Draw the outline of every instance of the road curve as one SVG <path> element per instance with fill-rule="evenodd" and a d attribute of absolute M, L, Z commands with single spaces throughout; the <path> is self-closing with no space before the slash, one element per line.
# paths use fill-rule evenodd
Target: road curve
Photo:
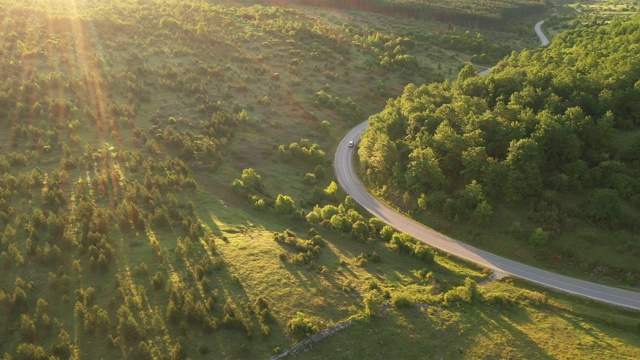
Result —
<path fill-rule="evenodd" d="M 561 275 L 537 268 L 501 257 L 450 238 L 403 215 L 382 203 L 369 193 L 358 177 L 354 167 L 354 157 L 357 147 L 349 147 L 348 142 L 352 141 L 357 144 L 361 134 L 368 126 L 367 120 L 354 128 L 345 136 L 338 146 L 334 160 L 334 169 L 339 184 L 352 198 L 372 214 L 398 230 L 408 234 L 429 245 L 461 258 L 497 271 L 501 272 L 557 290 L 623 307 L 640 310 L 640 293 L 628 290 L 611 287 Z M 535 25 L 537 33 L 542 22 Z M 540 41 L 545 45 L 542 36 Z"/>
<path fill-rule="evenodd" d="M 541 28 L 542 24 L 546 21 L 544 20 L 535 24 L 534 29 L 541 42 L 541 46 L 545 46 L 549 44 L 549 40 L 548 39 L 542 31 Z"/>
<path fill-rule="evenodd" d="M 543 20 L 535 24 L 534 29 L 541 42 L 541 46 L 545 46 L 549 44 L 549 40 L 548 39 L 543 32 L 542 33 L 541 27 L 545 20 Z M 493 67 L 484 70 L 478 73 L 479 76 L 484 76 L 488 74 L 492 71 Z"/>

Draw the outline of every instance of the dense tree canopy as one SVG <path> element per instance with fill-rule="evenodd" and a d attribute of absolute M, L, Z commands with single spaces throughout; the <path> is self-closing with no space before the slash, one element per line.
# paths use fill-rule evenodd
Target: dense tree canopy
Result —
<path fill-rule="evenodd" d="M 479 184 L 490 201 L 540 201 L 550 192 L 583 195 L 586 213 L 575 213 L 582 219 L 610 227 L 637 228 L 638 194 L 640 190 L 640 165 L 637 160 L 638 129 L 640 121 L 640 18 L 618 19 L 606 25 L 585 27 L 559 35 L 548 48 L 514 53 L 500 62 L 490 76 L 478 77 L 469 66 L 462 70 L 456 81 L 417 86 L 408 85 L 401 97 L 390 101 L 382 112 L 371 117 L 369 129 L 363 134 L 359 155 L 368 180 L 379 186 L 397 184 L 400 194 L 406 190 L 428 208 L 429 198 L 443 190 L 449 199 L 442 209 L 452 217 L 467 217 L 472 208 L 461 205 L 462 194 L 472 182 Z M 628 201 L 635 209 L 623 220 L 619 202 Z M 546 230 L 558 230 L 548 218 Z M 490 214 L 486 205 L 477 211 Z M 480 205 L 484 199 L 478 199 L 474 206 Z M 547 199 L 543 207 L 549 211 Z"/>

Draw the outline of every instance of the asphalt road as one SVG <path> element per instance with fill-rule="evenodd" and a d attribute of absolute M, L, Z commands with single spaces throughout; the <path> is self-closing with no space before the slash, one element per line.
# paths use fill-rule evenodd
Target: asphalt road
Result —
<path fill-rule="evenodd" d="M 340 143 L 337 149 L 334 160 L 334 168 L 339 185 L 357 202 L 372 214 L 398 230 L 408 234 L 429 245 L 456 256 L 499 272 L 507 274 L 561 291 L 623 307 L 640 310 L 640 292 L 616 288 L 590 282 L 554 273 L 504 258 L 471 246 L 450 238 L 399 213 L 382 203 L 369 193 L 358 177 L 354 168 L 354 156 L 358 146 L 352 148 L 348 146 L 349 141 L 353 141 L 357 144 L 361 134 L 368 126 L 367 120 L 350 131 Z M 539 35 L 544 46 L 546 38 L 539 31 L 542 21 L 536 25 L 536 31 Z"/>
<path fill-rule="evenodd" d="M 544 20 L 535 24 L 534 29 L 541 42 L 541 46 L 545 46 L 549 44 L 549 41 L 545 34 L 542 32 L 541 27 L 545 20 Z M 484 76 L 488 74 L 492 71 L 492 67 L 478 73 L 479 76 Z"/>
<path fill-rule="evenodd" d="M 543 20 L 535 24 L 534 29 L 541 42 L 541 46 L 545 46 L 549 44 L 549 40 L 548 39 L 544 34 L 541 29 L 542 24 L 546 21 Z"/>

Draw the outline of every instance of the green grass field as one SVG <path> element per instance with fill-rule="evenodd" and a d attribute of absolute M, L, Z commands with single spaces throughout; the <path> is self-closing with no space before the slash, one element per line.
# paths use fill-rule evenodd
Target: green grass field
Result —
<path fill-rule="evenodd" d="M 474 358 L 530 358 L 571 354 L 588 359 L 615 355 L 639 357 L 637 314 L 569 298 L 508 279 L 479 287 L 480 298 L 471 288 L 487 278 L 488 271 L 437 253 L 433 263 L 417 259 L 372 235 L 372 241 L 354 240 L 351 234 L 275 211 L 272 204 L 280 194 L 292 197 L 297 211 L 310 212 L 314 204 L 334 205 L 355 221 L 368 219 L 340 194 L 324 195 L 334 178 L 330 161 L 337 142 L 349 128 L 380 109 L 407 84 L 454 78 L 464 59 L 487 52 L 499 56 L 511 49 L 536 46 L 535 36 L 519 39 L 525 24 L 508 34 L 367 12 L 305 7 L 244 6 L 236 2 L 33 0 L 14 2 L 0 0 L 1 56 L 0 87 L 0 174 L 0 354 L 5 359 L 145 359 L 228 358 L 263 359 L 293 346 L 309 334 L 356 318 L 353 326 L 291 357 L 329 358 L 379 354 L 383 358 L 463 357 Z M 230 186 L 249 167 L 262 177 L 264 209 L 259 209 Z M 317 143 L 315 156 L 292 155 L 294 142 L 309 148 Z M 535 329 L 555 327 L 563 332 L 556 340 Z M 462 53 L 458 47 L 473 41 L 477 52 Z M 273 239 L 288 230 L 296 235 L 279 242 Z M 379 316 L 367 316 L 369 309 L 387 309 Z M 406 337 L 419 346 L 406 347 Z M 281 144 L 290 151 L 279 155 Z M 303 178 L 313 172 L 315 182 Z"/>

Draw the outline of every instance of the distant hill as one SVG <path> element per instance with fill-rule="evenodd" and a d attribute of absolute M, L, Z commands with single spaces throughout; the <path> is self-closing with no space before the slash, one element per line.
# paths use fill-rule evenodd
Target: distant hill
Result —
<path fill-rule="evenodd" d="M 547 0 L 451 0 L 308 0 L 285 0 L 281 1 L 265 0 L 264 3 L 301 3 L 319 6 L 364 10 L 387 13 L 394 13 L 417 17 L 422 17 L 444 22 L 449 22 L 466 25 L 496 27 L 496 20 L 507 20 L 517 16 L 528 15 L 538 12 L 542 12 L 548 4 Z"/>

